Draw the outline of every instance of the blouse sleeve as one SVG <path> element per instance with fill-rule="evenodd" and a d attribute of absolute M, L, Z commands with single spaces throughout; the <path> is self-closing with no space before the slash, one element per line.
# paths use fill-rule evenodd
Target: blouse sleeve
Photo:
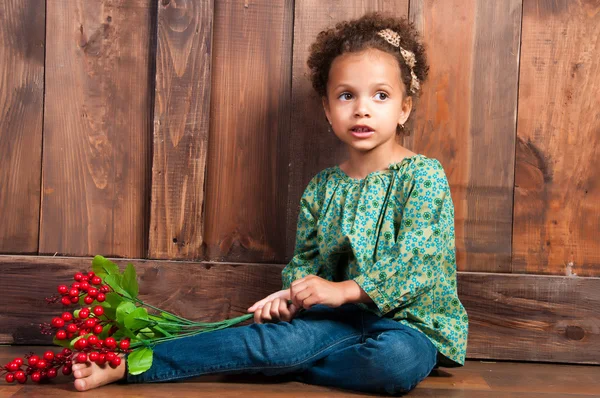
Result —
<path fill-rule="evenodd" d="M 420 167 L 413 173 L 413 179 L 405 184 L 403 194 L 406 199 L 402 212 L 400 225 L 396 241 L 389 252 L 379 258 L 367 272 L 359 275 L 353 279 L 369 296 L 383 314 L 408 305 L 418 297 L 433 288 L 442 273 L 440 267 L 440 254 L 447 243 L 442 241 L 442 235 L 449 239 L 454 236 L 449 232 L 444 234 L 442 229 L 447 228 L 448 222 L 440 222 L 447 217 L 453 217 L 453 206 L 447 179 L 442 166 L 437 160 L 433 159 L 432 168 Z"/>
<path fill-rule="evenodd" d="M 311 274 L 317 274 L 320 268 L 319 253 L 319 246 L 317 236 L 317 225 L 318 217 L 323 201 L 325 184 L 321 177 L 321 172 L 310 181 L 303 194 L 300 201 L 296 235 L 296 242 L 293 256 L 290 262 L 286 265 L 282 271 L 282 289 L 288 289 L 293 281 L 302 278 Z"/>

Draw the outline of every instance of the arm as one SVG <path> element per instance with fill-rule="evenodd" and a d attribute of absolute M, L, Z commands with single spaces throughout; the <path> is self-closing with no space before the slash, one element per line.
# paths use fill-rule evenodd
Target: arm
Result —
<path fill-rule="evenodd" d="M 318 217 L 323 201 L 325 187 L 325 183 L 321 177 L 321 172 L 310 181 L 304 192 L 300 201 L 300 206 L 297 224 L 296 241 L 293 257 L 282 271 L 282 289 L 288 289 L 293 281 L 313 274 L 317 274 L 321 266 L 319 255 L 319 245 L 317 237 L 317 225 Z"/>
<path fill-rule="evenodd" d="M 453 207 L 448 183 L 441 164 L 436 160 L 430 168 L 420 168 L 415 171 L 412 181 L 407 184 L 404 193 L 405 203 L 402 213 L 400 226 L 396 242 L 389 252 L 374 263 L 366 273 L 356 276 L 353 280 L 374 302 L 382 314 L 407 305 L 434 287 L 440 275 L 439 262 L 436 257 L 445 244 L 442 240 L 444 225 L 449 223 L 439 221 L 453 216 Z"/>

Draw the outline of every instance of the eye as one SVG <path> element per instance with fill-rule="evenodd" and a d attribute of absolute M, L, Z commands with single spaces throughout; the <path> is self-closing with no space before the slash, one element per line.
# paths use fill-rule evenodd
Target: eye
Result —
<path fill-rule="evenodd" d="M 346 101 L 351 99 L 353 95 L 347 92 L 343 92 L 338 98 Z"/>
<path fill-rule="evenodd" d="M 388 97 L 387 93 L 383 92 L 379 92 L 375 94 L 377 95 L 375 96 L 379 96 L 378 100 L 379 99 L 382 100 L 386 100 Z"/>

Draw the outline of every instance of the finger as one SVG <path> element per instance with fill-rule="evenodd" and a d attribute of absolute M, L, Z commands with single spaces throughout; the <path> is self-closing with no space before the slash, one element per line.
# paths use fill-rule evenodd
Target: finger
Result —
<path fill-rule="evenodd" d="M 270 301 L 269 300 L 262 308 L 262 314 L 261 314 L 263 321 L 264 321 L 268 322 L 272 320 L 272 318 L 270 314 L 270 310 L 272 302 Z"/>
<path fill-rule="evenodd" d="M 309 285 L 303 284 L 301 283 L 290 287 L 290 294 L 292 302 L 293 302 L 296 306 L 301 307 L 301 303 L 298 299 L 298 294 L 307 289 Z"/>
<path fill-rule="evenodd" d="M 299 292 L 296 296 L 296 300 L 294 303 L 297 307 L 302 308 L 306 308 L 305 304 L 305 300 L 311 296 L 312 292 L 308 289 L 304 289 L 303 291 Z"/>
<path fill-rule="evenodd" d="M 270 313 L 271 316 L 274 321 L 276 321 L 280 320 L 280 313 L 279 311 L 281 299 L 277 298 L 271 302 Z"/>
<path fill-rule="evenodd" d="M 288 322 L 291 320 L 290 311 L 289 311 L 287 302 L 283 300 L 281 300 L 279 304 L 279 308 L 280 318 L 282 321 L 286 321 Z"/>
<path fill-rule="evenodd" d="M 254 322 L 258 324 L 261 324 L 262 322 L 262 317 L 261 319 L 262 312 L 262 308 L 258 308 L 254 313 Z"/>
<path fill-rule="evenodd" d="M 271 301 L 276 298 L 280 297 L 285 299 L 289 299 L 290 295 L 290 293 L 289 289 L 285 289 L 274 293 L 257 302 L 250 307 L 248 308 L 248 312 L 252 312 L 256 310 L 256 308 L 258 308 L 263 307 L 266 302 Z"/>

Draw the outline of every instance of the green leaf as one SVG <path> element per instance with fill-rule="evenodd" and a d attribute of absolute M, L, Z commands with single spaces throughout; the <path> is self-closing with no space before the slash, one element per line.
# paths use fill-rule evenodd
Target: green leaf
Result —
<path fill-rule="evenodd" d="M 179 318 L 175 317 L 170 314 L 165 312 L 161 312 L 161 316 L 168 320 L 179 323 L 181 323 L 181 321 Z"/>
<path fill-rule="evenodd" d="M 124 321 L 126 316 L 132 312 L 136 310 L 137 307 L 132 303 L 127 301 L 123 301 L 117 308 L 116 311 L 116 315 L 117 321 L 119 325 L 124 326 Z"/>
<path fill-rule="evenodd" d="M 122 285 L 123 289 L 127 291 L 132 298 L 136 298 L 139 292 L 139 288 L 138 283 L 136 277 L 136 272 L 133 264 L 129 263 L 126 268 L 125 272 L 124 272 L 121 285 Z"/>
<path fill-rule="evenodd" d="M 103 279 L 105 279 L 106 276 L 115 274 L 119 276 L 120 272 L 118 266 L 114 263 L 100 255 L 96 255 L 92 261 L 92 269 L 94 273 Z"/>
<path fill-rule="evenodd" d="M 131 298 L 130 294 L 122 287 L 122 276 L 120 275 L 109 275 L 105 278 L 105 282 L 116 292 L 126 297 Z"/>
<path fill-rule="evenodd" d="M 141 329 L 137 335 L 136 334 L 136 338 L 144 339 L 145 340 L 150 339 L 155 337 L 155 333 L 149 328 L 147 327 L 142 329 Z"/>
<path fill-rule="evenodd" d="M 142 373 L 148 370 L 152 365 L 152 361 L 153 353 L 151 349 L 147 347 L 143 347 L 135 350 L 127 356 L 127 362 L 129 373 L 133 375 L 137 375 Z"/>
<path fill-rule="evenodd" d="M 132 312 L 128 314 L 125 318 L 124 323 L 127 328 L 133 331 L 141 329 L 145 327 L 153 321 L 148 319 L 148 315 L 146 309 L 142 308 L 143 307 L 138 307 Z"/>
<path fill-rule="evenodd" d="M 110 292 L 106 294 L 105 302 L 103 303 L 106 303 L 112 308 L 116 309 L 123 300 L 123 298 L 118 294 L 114 292 Z"/>
<path fill-rule="evenodd" d="M 70 340 L 66 339 L 60 340 L 56 338 L 56 335 L 53 339 L 53 343 L 56 345 L 63 347 L 69 348 L 70 346 Z"/>

